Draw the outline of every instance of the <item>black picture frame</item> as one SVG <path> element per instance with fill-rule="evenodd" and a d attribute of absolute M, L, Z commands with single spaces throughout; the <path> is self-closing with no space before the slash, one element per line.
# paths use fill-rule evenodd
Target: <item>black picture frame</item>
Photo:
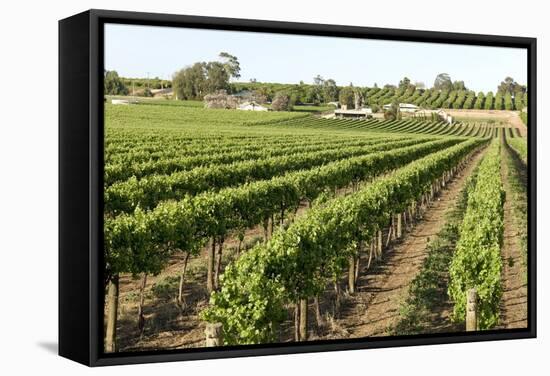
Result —
<path fill-rule="evenodd" d="M 536 157 L 537 42 L 535 38 L 409 30 L 287 22 L 98 10 L 90 10 L 59 21 L 59 355 L 90 366 L 219 358 L 374 348 L 529 338 L 536 338 Z M 103 141 L 103 26 L 106 22 L 139 25 L 188 27 L 210 29 L 389 40 L 526 48 L 528 53 L 529 121 L 528 144 L 528 327 L 524 329 L 491 330 L 477 332 L 322 341 L 299 343 L 240 346 L 199 349 L 107 354 L 103 353 L 103 290 L 102 269 Z"/>

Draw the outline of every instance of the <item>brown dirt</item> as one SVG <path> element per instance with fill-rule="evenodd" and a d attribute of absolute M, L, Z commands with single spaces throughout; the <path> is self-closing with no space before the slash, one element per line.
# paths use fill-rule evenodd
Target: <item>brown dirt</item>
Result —
<path fill-rule="evenodd" d="M 477 153 L 462 171 L 458 173 L 455 177 L 429 206 L 420 222 L 398 242 L 385 251 L 384 261 L 378 263 L 375 268 L 368 273 L 363 269 L 358 281 L 357 293 L 349 297 L 340 317 L 332 325 L 347 337 L 357 337 L 380 336 L 388 335 L 390 328 L 396 324 L 399 319 L 399 308 L 406 297 L 410 283 L 418 273 L 427 254 L 427 244 L 441 229 L 445 222 L 445 214 L 455 206 L 468 177 L 483 153 Z M 449 317 L 450 311 L 446 308 L 440 315 Z"/>
<path fill-rule="evenodd" d="M 497 110 L 458 110 L 450 109 L 445 111 L 451 115 L 457 117 L 468 118 L 474 120 L 477 118 L 487 119 L 488 118 L 493 119 L 497 121 L 504 121 L 510 123 L 511 126 L 519 129 L 522 137 L 527 137 L 527 128 L 519 116 L 519 111 Z"/>
<path fill-rule="evenodd" d="M 504 241 L 501 251 L 503 262 L 502 276 L 503 290 L 503 294 L 501 302 L 501 307 L 500 328 L 527 328 L 527 287 L 525 279 L 525 268 L 522 262 L 521 240 L 517 228 L 517 224 L 514 219 L 514 213 L 511 200 L 513 199 L 514 195 L 508 179 L 509 173 L 509 167 L 505 160 L 508 156 L 504 153 L 510 153 L 509 149 L 503 145 L 502 152 L 501 174 L 507 198 L 504 205 Z M 516 163 L 518 169 L 522 167 Z"/>

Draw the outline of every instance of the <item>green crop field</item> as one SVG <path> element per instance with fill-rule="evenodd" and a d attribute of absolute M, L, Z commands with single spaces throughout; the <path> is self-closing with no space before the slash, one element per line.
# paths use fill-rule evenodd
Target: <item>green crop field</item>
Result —
<path fill-rule="evenodd" d="M 464 295 L 467 288 L 478 287 L 480 292 L 490 294 L 482 302 L 482 330 L 499 325 L 498 306 L 501 296 L 499 252 L 503 231 L 503 190 L 500 178 L 500 153 L 513 152 L 526 162 L 526 143 L 517 130 L 501 123 L 460 121 L 453 124 L 409 118 L 397 120 L 368 119 L 364 120 L 324 119 L 317 114 L 331 107 L 299 107 L 292 112 L 259 112 L 202 108 L 202 102 L 139 98 L 139 104 L 121 105 L 105 104 L 104 226 L 106 287 L 107 348 L 131 351 L 172 346 L 172 334 L 187 328 L 185 337 L 177 339 L 180 347 L 203 346 L 205 323 L 222 323 L 224 344 L 247 344 L 337 337 L 326 324 L 327 317 L 346 327 L 350 320 L 339 316 L 344 297 L 356 294 L 366 275 L 376 275 L 372 265 L 384 263 L 388 248 L 403 247 L 435 205 L 456 206 L 456 193 L 441 205 L 436 202 L 456 180 L 460 186 L 481 158 L 476 185 L 463 195 L 469 197 L 451 270 L 451 290 L 445 301 L 457 302 L 452 319 L 458 325 L 465 323 Z M 478 223 L 482 223 L 485 241 L 475 245 Z M 491 284 L 475 277 L 480 269 L 492 275 Z M 483 252 L 483 264 L 472 267 L 476 252 Z M 488 195 L 493 198 L 482 207 L 478 206 Z M 312 322 L 308 311 L 315 312 L 315 326 Z M 443 226 L 444 218 L 433 220 Z"/>

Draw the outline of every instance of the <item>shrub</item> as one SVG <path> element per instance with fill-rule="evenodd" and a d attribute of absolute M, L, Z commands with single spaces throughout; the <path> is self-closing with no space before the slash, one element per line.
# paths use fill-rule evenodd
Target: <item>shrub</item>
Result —
<path fill-rule="evenodd" d="M 229 96 L 225 90 L 221 90 L 211 94 L 209 94 L 204 97 L 205 108 L 229 109 L 235 109 L 238 104 L 238 100 L 234 96 L 230 95 Z"/>
<path fill-rule="evenodd" d="M 512 110 L 514 109 L 514 105 L 512 99 L 512 97 L 510 93 L 506 93 L 504 97 L 504 108 L 507 110 Z"/>
<path fill-rule="evenodd" d="M 277 93 L 275 96 L 274 100 L 272 101 L 272 105 L 271 107 L 273 111 L 290 111 L 292 110 L 292 106 L 290 98 L 287 94 L 281 93 Z"/>
<path fill-rule="evenodd" d="M 485 100 L 485 104 L 484 108 L 487 110 L 490 110 L 494 108 L 493 105 L 494 97 L 493 99 L 493 94 L 492 92 L 488 92 Z"/>
<path fill-rule="evenodd" d="M 479 92 L 475 101 L 474 108 L 476 109 L 480 109 L 484 108 L 485 100 L 485 96 L 483 92 Z"/>

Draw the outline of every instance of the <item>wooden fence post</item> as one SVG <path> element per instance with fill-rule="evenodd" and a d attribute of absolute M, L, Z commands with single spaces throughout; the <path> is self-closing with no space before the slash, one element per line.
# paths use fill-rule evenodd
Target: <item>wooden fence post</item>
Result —
<path fill-rule="evenodd" d="M 205 347 L 214 347 L 223 345 L 223 325 L 220 323 L 207 323 L 205 331 L 206 341 Z"/>
<path fill-rule="evenodd" d="M 466 331 L 474 331 L 478 330 L 477 304 L 477 290 L 475 288 L 467 290 L 467 294 L 466 319 Z"/>

